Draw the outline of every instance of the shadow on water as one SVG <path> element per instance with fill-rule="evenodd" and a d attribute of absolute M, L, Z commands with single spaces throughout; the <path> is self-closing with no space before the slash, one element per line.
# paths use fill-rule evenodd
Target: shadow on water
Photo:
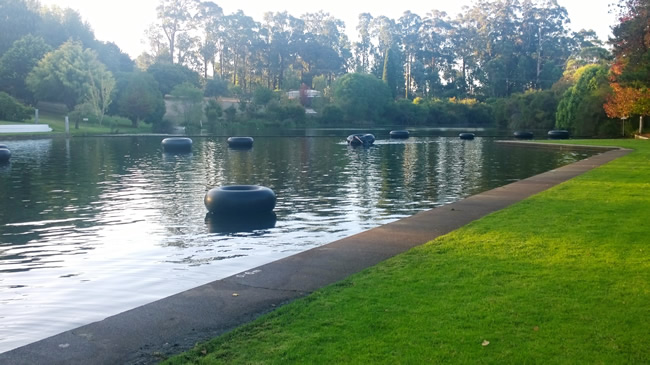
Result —
<path fill-rule="evenodd" d="M 209 213 L 206 214 L 205 218 L 205 222 L 209 233 L 220 233 L 224 234 L 235 233 L 251 232 L 271 229 L 275 227 L 277 220 L 277 216 L 273 211 L 268 213 L 249 215 L 224 215 Z"/>

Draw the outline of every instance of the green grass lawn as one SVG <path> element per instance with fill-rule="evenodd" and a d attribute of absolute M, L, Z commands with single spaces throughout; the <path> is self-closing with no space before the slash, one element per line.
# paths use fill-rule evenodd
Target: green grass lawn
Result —
<path fill-rule="evenodd" d="M 151 124 L 140 123 L 139 128 L 133 128 L 130 122 L 124 121 L 117 124 L 112 124 L 108 122 L 101 124 L 81 123 L 79 129 L 75 129 L 74 122 L 71 121 L 69 126 L 71 135 L 83 136 L 84 135 L 115 134 L 133 134 L 152 133 Z M 65 114 L 49 112 L 41 112 L 39 116 L 39 124 L 48 124 L 54 131 L 47 133 L 33 133 L 40 135 L 46 135 L 50 133 L 65 133 Z M 34 119 L 22 123 L 20 122 L 14 122 L 0 121 L 0 124 L 34 124 Z M 19 133 L 15 135 L 25 135 L 25 133 Z"/>
<path fill-rule="evenodd" d="M 230 333 L 198 346 L 194 350 L 170 359 L 168 363 L 332 364 L 336 363 L 433 364 L 437 363 L 544 364 L 650 364 L 650 142 L 626 140 L 602 141 L 570 141 L 598 145 L 614 145 L 633 148 L 635 152 L 581 176 L 472 223 L 458 230 L 298 300 Z"/>

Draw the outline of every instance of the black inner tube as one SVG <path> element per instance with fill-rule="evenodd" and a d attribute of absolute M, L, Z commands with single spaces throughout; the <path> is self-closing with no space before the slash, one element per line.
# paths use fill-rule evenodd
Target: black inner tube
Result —
<path fill-rule="evenodd" d="M 532 139 L 534 138 L 534 134 L 532 132 L 524 131 L 515 131 L 514 134 L 515 138 L 520 139 Z"/>
<path fill-rule="evenodd" d="M 410 134 L 408 130 L 393 130 L 395 131 L 391 131 L 389 134 L 391 138 L 400 139 L 408 139 Z"/>
<path fill-rule="evenodd" d="M 5 162 L 9 161 L 12 155 L 10 150 L 7 148 L 0 148 L 0 162 Z"/>
<path fill-rule="evenodd" d="M 248 148 L 252 147 L 254 143 L 254 139 L 251 137 L 229 137 L 227 140 L 229 147 L 234 148 Z"/>
<path fill-rule="evenodd" d="M 551 139 L 568 139 L 569 137 L 569 131 L 565 130 L 550 130 L 547 135 Z"/>
<path fill-rule="evenodd" d="M 271 212 L 274 208 L 276 203 L 276 197 L 274 192 L 270 188 L 253 185 L 233 185 L 214 188 L 207 192 L 204 198 L 204 203 L 206 207 L 211 213 L 220 214 L 233 214 L 237 215 L 258 214 Z"/>
<path fill-rule="evenodd" d="M 169 138 L 165 138 L 161 143 L 164 152 L 190 152 L 192 149 L 192 141 L 190 138 L 182 137 L 171 137 Z"/>

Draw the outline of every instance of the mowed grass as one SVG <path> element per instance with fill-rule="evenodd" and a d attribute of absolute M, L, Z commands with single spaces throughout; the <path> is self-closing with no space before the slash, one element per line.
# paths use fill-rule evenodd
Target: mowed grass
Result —
<path fill-rule="evenodd" d="M 236 330 L 168 360 L 168 364 L 284 364 L 288 363 L 311 364 L 431 364 L 440 363 L 493 364 L 650 364 L 650 141 L 575 141 L 571 143 L 624 146 L 635 149 L 633 153 L 453 232 L 316 292 Z"/>
<path fill-rule="evenodd" d="M 129 120 L 121 120 L 116 125 L 107 121 L 100 125 L 96 123 L 81 122 L 77 130 L 73 121 L 69 121 L 69 130 L 71 135 L 81 136 L 88 135 L 117 134 L 137 134 L 152 133 L 151 125 L 141 122 L 137 128 L 133 128 Z M 41 112 L 39 116 L 39 124 L 48 124 L 53 132 L 29 133 L 37 135 L 58 134 L 65 133 L 65 114 L 50 112 Z M 23 123 L 17 122 L 0 121 L 0 124 L 33 124 L 35 120 L 31 119 Z M 24 135 L 27 133 L 14 133 L 14 135 Z"/>

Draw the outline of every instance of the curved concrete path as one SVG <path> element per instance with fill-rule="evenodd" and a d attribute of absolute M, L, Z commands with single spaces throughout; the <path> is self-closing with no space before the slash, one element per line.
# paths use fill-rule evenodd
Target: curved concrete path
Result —
<path fill-rule="evenodd" d="M 458 202 L 434 209 L 307 251 L 157 301 L 111 317 L 68 331 L 11 351 L 0 354 L 0 364 L 146 364 L 155 363 L 170 355 L 190 349 L 193 345 L 229 331 L 278 307 L 414 247 L 457 229 L 473 221 L 629 153 L 629 150 L 616 149 L 602 153 L 576 163 L 470 197 Z"/>

